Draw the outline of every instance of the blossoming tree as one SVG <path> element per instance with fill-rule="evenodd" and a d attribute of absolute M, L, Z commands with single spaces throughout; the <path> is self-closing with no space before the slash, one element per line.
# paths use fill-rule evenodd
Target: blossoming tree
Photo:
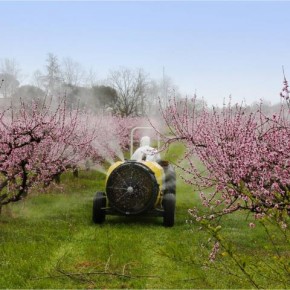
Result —
<path fill-rule="evenodd" d="M 14 110 L 12 107 L 0 114 L 0 206 L 20 200 L 27 194 L 30 187 L 40 182 L 47 185 L 56 175 L 61 173 L 68 167 L 77 163 L 89 152 L 89 146 L 96 135 L 96 130 L 88 127 L 85 116 L 78 112 L 66 111 L 64 101 L 59 104 L 56 110 L 51 110 L 51 106 L 33 104 L 31 108 L 22 103 L 20 110 Z"/>
<path fill-rule="evenodd" d="M 144 121 L 137 118 L 124 118 L 108 115 L 95 115 L 77 110 L 68 110 L 65 98 L 56 107 L 49 103 L 34 102 L 28 105 L 21 102 L 20 107 L 12 107 L 0 113 L 0 207 L 9 203 L 18 201 L 27 195 L 30 188 L 37 184 L 47 185 L 56 177 L 69 168 L 75 168 L 84 164 L 90 158 L 95 166 L 106 161 L 113 163 L 116 158 L 123 159 L 123 151 L 128 149 L 130 142 L 130 130 Z"/>
<path fill-rule="evenodd" d="M 201 108 L 196 106 L 196 99 L 178 102 L 172 100 L 169 107 L 163 111 L 163 117 L 168 125 L 174 137 L 167 140 L 168 143 L 178 140 L 184 142 L 187 150 L 183 160 L 179 166 L 185 174 L 184 180 L 199 190 L 203 205 L 210 208 L 208 215 L 200 216 L 196 208 L 190 211 L 193 216 L 198 219 L 216 217 L 239 210 L 243 210 L 254 213 L 256 219 L 265 215 L 273 215 L 286 216 L 290 214 L 290 115 L 284 100 L 289 101 L 288 85 L 285 78 L 282 95 L 283 101 L 279 111 L 271 115 L 265 115 L 260 107 L 251 112 L 247 108 L 240 105 L 232 106 L 230 102 L 221 109 L 215 108 L 211 110 L 205 106 Z"/>

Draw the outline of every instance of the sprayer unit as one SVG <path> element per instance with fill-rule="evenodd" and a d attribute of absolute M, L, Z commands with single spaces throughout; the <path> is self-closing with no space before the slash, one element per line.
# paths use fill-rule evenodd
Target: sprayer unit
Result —
<path fill-rule="evenodd" d="M 176 191 L 175 176 L 175 169 L 166 161 L 155 162 L 149 161 L 139 161 L 130 160 L 126 161 L 120 161 L 113 164 L 108 170 L 106 180 L 106 192 L 97 192 L 94 198 L 93 205 L 93 221 L 96 223 L 104 223 L 106 215 L 113 215 L 134 216 L 141 215 L 158 216 L 163 217 L 163 222 L 165 226 L 170 227 L 174 225 L 175 209 L 175 195 Z"/>

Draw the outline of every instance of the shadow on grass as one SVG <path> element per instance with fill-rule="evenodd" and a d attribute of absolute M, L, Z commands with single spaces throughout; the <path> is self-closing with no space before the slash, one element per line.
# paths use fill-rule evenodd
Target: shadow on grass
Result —
<path fill-rule="evenodd" d="M 94 224 L 91 220 L 91 225 L 95 226 L 100 227 L 107 225 L 115 225 L 134 226 L 139 226 L 150 227 L 154 226 L 163 228 L 163 217 L 141 216 L 143 215 L 137 216 L 116 216 L 109 215 L 105 217 L 107 218 L 103 224 Z M 181 219 L 176 219 L 175 222 L 174 226 L 170 228 L 170 227 L 167 229 L 173 229 L 176 227 L 184 226 L 185 222 L 187 221 L 183 218 L 179 218 Z"/>

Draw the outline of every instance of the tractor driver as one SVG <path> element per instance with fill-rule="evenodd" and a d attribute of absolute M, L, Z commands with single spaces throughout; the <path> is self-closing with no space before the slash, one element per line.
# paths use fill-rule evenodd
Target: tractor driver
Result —
<path fill-rule="evenodd" d="M 150 142 L 150 137 L 146 136 L 143 136 L 140 141 L 140 147 L 137 149 L 136 150 L 131 157 L 131 160 L 142 161 L 140 160 L 147 161 L 152 161 L 157 162 L 161 160 L 161 159 L 160 155 L 156 149 L 150 146 L 151 140 Z"/>

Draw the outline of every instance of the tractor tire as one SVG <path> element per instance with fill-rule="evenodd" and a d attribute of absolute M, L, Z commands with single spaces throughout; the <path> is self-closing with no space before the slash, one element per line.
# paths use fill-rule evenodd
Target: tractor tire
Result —
<path fill-rule="evenodd" d="M 166 227 L 173 227 L 175 219 L 175 210 L 176 198 L 175 194 L 171 193 L 167 193 L 163 198 L 163 202 L 162 202 L 164 210 L 163 217 L 163 225 Z"/>
<path fill-rule="evenodd" d="M 165 175 L 165 192 L 163 193 L 167 194 L 169 193 L 176 194 L 176 173 L 174 168 L 170 163 L 165 169 L 164 167 Z"/>
<path fill-rule="evenodd" d="M 97 192 L 93 200 L 92 219 L 95 224 L 100 224 L 104 223 L 106 213 L 104 208 L 106 207 L 106 198 L 104 192 Z"/>
<path fill-rule="evenodd" d="M 176 194 L 176 173 L 174 167 L 167 161 L 161 160 L 160 162 L 159 160 L 159 165 L 161 165 L 164 171 L 165 176 L 164 185 L 164 193 L 165 195 L 169 193 Z"/>

